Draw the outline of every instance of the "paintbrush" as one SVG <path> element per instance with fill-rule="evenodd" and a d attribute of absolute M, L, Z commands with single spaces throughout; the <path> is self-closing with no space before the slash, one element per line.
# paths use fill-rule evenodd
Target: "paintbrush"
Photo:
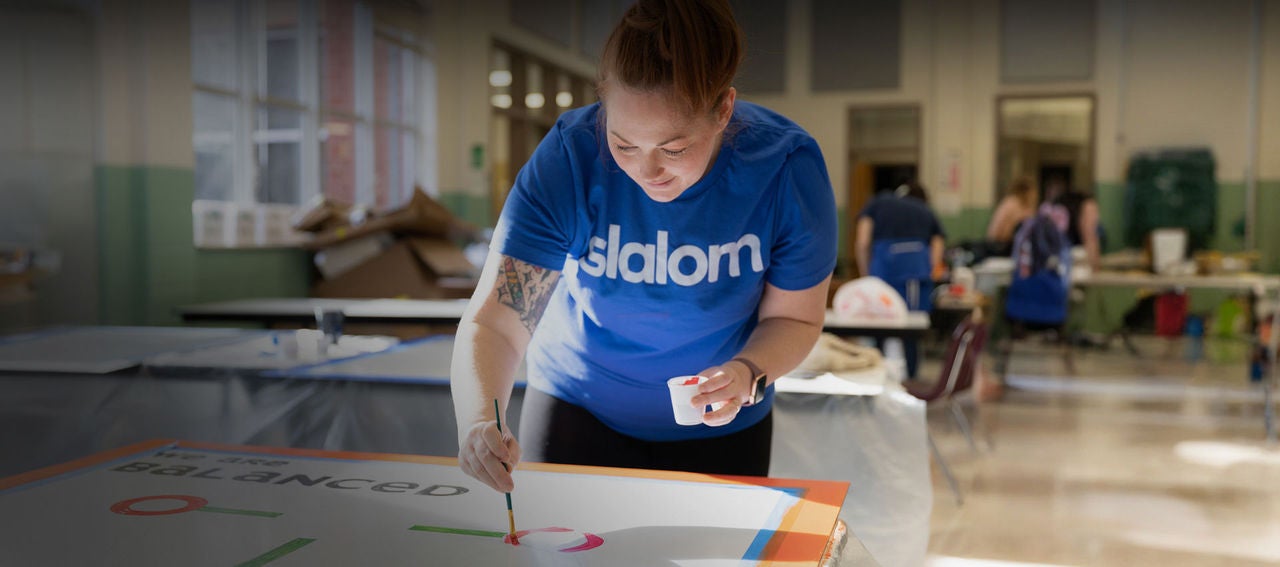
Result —
<path fill-rule="evenodd" d="M 513 545 L 519 544 L 515 531 L 514 517 L 511 496 L 510 492 L 506 492 L 505 494 L 509 520 L 509 536 Z M 494 400 L 495 416 L 497 423 L 497 428 L 501 436 L 502 429 L 498 398 Z M 506 463 L 502 463 L 504 470 L 509 472 L 510 470 Z"/>

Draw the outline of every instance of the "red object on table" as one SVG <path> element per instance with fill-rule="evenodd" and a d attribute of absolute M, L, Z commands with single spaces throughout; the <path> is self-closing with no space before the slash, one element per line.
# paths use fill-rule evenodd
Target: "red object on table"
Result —
<path fill-rule="evenodd" d="M 1188 308 L 1188 297 L 1186 293 L 1168 292 L 1157 297 L 1155 304 L 1155 328 L 1157 336 L 1172 337 L 1181 336 L 1185 324 Z"/>

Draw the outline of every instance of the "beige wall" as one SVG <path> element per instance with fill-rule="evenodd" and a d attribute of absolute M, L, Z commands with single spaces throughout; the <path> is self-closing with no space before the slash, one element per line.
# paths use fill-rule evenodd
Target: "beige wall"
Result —
<path fill-rule="evenodd" d="M 1125 142 L 1114 147 L 1120 159 L 1135 150 L 1164 145 L 1184 146 L 1205 145 L 1213 149 L 1220 180 L 1238 182 L 1243 179 L 1247 153 L 1248 71 L 1250 52 L 1250 6 L 1248 1 L 1205 2 L 1198 0 L 1131 0 L 1125 5 L 1128 12 L 1128 50 L 1118 55 L 1127 59 L 1124 92 L 1125 115 L 1119 118 Z M 1119 172 L 1106 172 L 1108 177 L 1119 177 Z"/>
<path fill-rule="evenodd" d="M 21 7 L 0 14 L 0 97 L 0 155 L 31 154 L 84 157 L 92 154 L 93 138 L 82 134 L 93 129 L 92 87 L 86 84 L 93 73 L 92 59 L 85 56 L 92 53 L 91 16 L 76 7 L 52 5 Z"/>
<path fill-rule="evenodd" d="M 1280 179 L 1280 2 L 1272 0 L 1265 3 L 1262 32 L 1262 51 L 1260 97 L 1262 102 L 1259 117 L 1259 127 L 1260 137 L 1258 157 L 1259 161 L 1259 178 L 1270 180 Z"/>
<path fill-rule="evenodd" d="M 519 47 L 530 53 L 562 67 L 589 77 L 594 77 L 595 66 L 593 61 L 553 42 L 511 25 L 507 0 L 447 0 L 435 3 L 431 26 L 438 63 L 440 91 L 438 100 L 439 180 L 441 192 L 461 192 L 476 196 L 488 195 L 488 165 L 483 172 L 472 172 L 470 149 L 475 144 L 484 145 L 486 158 L 492 156 L 490 133 L 490 109 L 488 79 L 490 47 L 496 39 Z"/>
<path fill-rule="evenodd" d="M 99 228 L 94 188 L 94 142 L 96 130 L 94 68 L 95 64 L 93 15 L 82 5 L 53 1 L 0 7 L 0 121 L 0 243 L 59 254 L 61 265 L 46 278 L 39 278 L 32 301 L 0 302 L 0 330 L 12 331 L 54 323 L 71 324 L 93 323 L 98 299 L 99 254 L 95 243 Z"/>
<path fill-rule="evenodd" d="M 784 95 L 743 98 L 777 109 L 810 131 L 823 148 L 841 207 L 848 177 L 846 127 L 849 106 L 919 103 L 922 113 L 921 180 L 937 195 L 942 212 L 990 206 L 995 186 L 995 100 L 1000 95 L 1093 93 L 1096 97 L 1095 180 L 1110 183 L 1122 182 L 1128 157 L 1135 149 L 1165 146 L 1208 145 L 1217 157 L 1220 181 L 1241 183 L 1248 160 L 1248 110 L 1251 0 L 1098 0 L 1094 76 L 1091 80 L 1056 83 L 1001 85 L 999 75 L 999 0 L 903 0 L 902 84 L 900 89 L 810 94 L 808 90 L 810 1 L 799 0 L 789 3 L 787 87 Z M 487 47 L 495 36 L 566 66 L 590 73 L 592 63 L 509 25 L 503 0 L 483 0 L 481 11 L 439 5 L 436 22 L 441 58 L 441 185 L 445 191 L 486 191 L 467 176 L 468 146 L 488 142 Z M 1261 90 L 1260 174 L 1263 179 L 1280 178 L 1280 1 L 1262 0 L 1265 16 Z M 942 185 L 944 169 L 954 166 L 960 173 L 957 187 Z"/>
<path fill-rule="evenodd" d="M 100 131 L 100 163 L 111 165 L 138 165 L 194 168 L 189 19 L 188 3 L 160 0 L 103 0 L 98 31 L 98 73 L 102 127 Z"/>

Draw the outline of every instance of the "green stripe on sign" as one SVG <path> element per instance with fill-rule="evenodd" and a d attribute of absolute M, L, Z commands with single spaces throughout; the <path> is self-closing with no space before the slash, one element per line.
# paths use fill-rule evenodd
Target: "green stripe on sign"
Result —
<path fill-rule="evenodd" d="M 408 529 L 415 531 L 420 531 L 444 533 L 452 534 L 502 538 L 509 534 L 502 532 L 442 527 L 434 526 L 414 525 Z"/>
<path fill-rule="evenodd" d="M 237 567 L 259 567 L 267 564 L 299 549 L 315 541 L 315 538 L 296 538 L 251 560 L 238 564 Z"/>
<path fill-rule="evenodd" d="M 284 513 L 263 511 L 239 509 L 223 508 L 207 506 L 198 509 L 199 511 L 220 513 L 241 515 L 276 518 Z"/>

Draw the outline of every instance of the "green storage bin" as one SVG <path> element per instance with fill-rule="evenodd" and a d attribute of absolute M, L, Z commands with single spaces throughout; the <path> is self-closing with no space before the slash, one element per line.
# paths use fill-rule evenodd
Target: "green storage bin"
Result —
<path fill-rule="evenodd" d="M 1125 212 L 1126 223 L 1125 242 L 1127 246 L 1142 248 L 1149 231 L 1159 228 L 1185 228 L 1188 233 L 1189 252 L 1208 248 L 1215 233 L 1218 189 L 1215 174 L 1215 163 L 1212 153 L 1207 149 L 1190 149 L 1169 149 L 1138 153 L 1131 157 L 1126 179 Z"/>

